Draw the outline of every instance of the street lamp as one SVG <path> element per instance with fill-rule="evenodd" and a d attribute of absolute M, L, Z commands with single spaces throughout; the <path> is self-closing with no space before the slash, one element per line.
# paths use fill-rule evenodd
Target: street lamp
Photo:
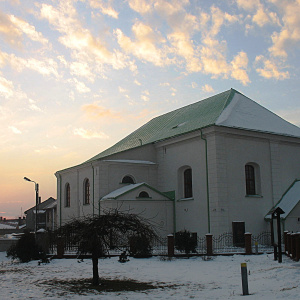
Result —
<path fill-rule="evenodd" d="M 35 217 L 35 233 L 36 233 L 38 228 L 37 223 L 37 212 L 38 208 L 39 196 L 39 184 L 32 180 L 26 177 L 24 177 L 24 180 L 35 183 L 36 199 L 35 212 L 36 210 Z"/>

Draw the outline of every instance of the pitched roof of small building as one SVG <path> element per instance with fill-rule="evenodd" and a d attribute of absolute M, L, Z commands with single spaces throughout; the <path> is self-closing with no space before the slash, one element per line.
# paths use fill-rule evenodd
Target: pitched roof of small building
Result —
<path fill-rule="evenodd" d="M 54 208 L 57 204 L 57 200 L 52 197 L 48 198 L 48 199 L 44 201 L 39 204 L 38 205 L 38 209 L 41 213 L 42 209 L 43 211 L 47 209 Z M 24 212 L 26 215 L 30 210 L 34 210 L 34 214 L 35 213 L 35 209 L 36 207 L 34 206 Z"/>
<path fill-rule="evenodd" d="M 101 201 L 106 200 L 114 200 L 119 198 L 119 197 L 124 195 L 128 193 L 137 189 L 137 188 L 144 187 L 155 192 L 168 199 L 171 200 L 171 197 L 166 193 L 162 193 L 149 185 L 147 183 L 141 182 L 143 183 L 130 184 L 113 191 L 110 193 L 106 195 L 101 198 Z"/>
<path fill-rule="evenodd" d="M 295 180 L 291 186 L 289 187 L 280 200 L 273 209 L 266 215 L 265 219 L 271 219 L 272 210 L 273 211 L 277 208 L 281 208 L 284 212 L 281 216 L 282 219 L 286 219 L 286 218 L 300 201 L 300 180 Z"/>
<path fill-rule="evenodd" d="M 154 118 L 114 145 L 88 160 L 89 162 L 103 158 L 113 154 L 138 147 L 178 136 L 214 125 L 235 128 L 264 132 L 289 136 L 300 137 L 300 128 L 286 121 L 234 89 L 231 89 L 203 100 L 175 110 Z"/>

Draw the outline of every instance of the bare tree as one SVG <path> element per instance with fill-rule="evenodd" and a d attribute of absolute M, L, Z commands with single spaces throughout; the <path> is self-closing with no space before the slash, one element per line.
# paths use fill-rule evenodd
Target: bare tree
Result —
<path fill-rule="evenodd" d="M 74 219 L 59 228 L 58 234 L 64 237 L 68 237 L 71 243 L 79 245 L 79 251 L 82 253 L 92 253 L 93 275 L 93 279 L 92 284 L 96 286 L 99 284 L 98 258 L 108 254 L 113 242 L 117 246 L 124 242 L 128 242 L 129 238 L 133 236 L 138 236 L 151 241 L 153 239 L 157 237 L 154 227 L 150 224 L 150 222 L 135 214 L 120 212 L 117 210 L 111 210 L 100 216 L 88 216 L 78 219 Z"/>

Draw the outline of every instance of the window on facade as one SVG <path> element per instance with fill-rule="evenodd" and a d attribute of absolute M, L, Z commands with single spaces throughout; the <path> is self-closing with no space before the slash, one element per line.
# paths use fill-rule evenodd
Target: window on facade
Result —
<path fill-rule="evenodd" d="M 65 207 L 70 207 L 70 185 L 71 184 L 67 183 L 65 189 Z"/>
<path fill-rule="evenodd" d="M 135 183 L 133 178 L 131 176 L 127 175 L 123 177 L 122 182 L 122 183 L 127 184 L 134 184 Z"/>
<path fill-rule="evenodd" d="M 141 198 L 150 198 L 148 193 L 145 191 L 141 191 L 143 192 L 140 192 L 138 197 Z"/>
<path fill-rule="evenodd" d="M 89 179 L 85 179 L 84 184 L 84 204 L 90 204 L 90 184 Z"/>
<path fill-rule="evenodd" d="M 189 198 L 193 197 L 192 182 L 192 170 L 193 169 L 189 168 L 185 170 L 183 174 L 184 188 L 184 198 Z"/>
<path fill-rule="evenodd" d="M 256 190 L 255 173 L 255 167 L 252 165 L 247 164 L 246 166 L 245 164 L 245 169 L 246 187 L 246 194 L 249 195 L 256 195 Z"/>

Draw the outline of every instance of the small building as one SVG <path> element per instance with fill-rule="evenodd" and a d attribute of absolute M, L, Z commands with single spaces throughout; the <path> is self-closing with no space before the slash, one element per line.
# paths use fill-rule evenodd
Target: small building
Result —
<path fill-rule="evenodd" d="M 37 230 L 41 229 L 50 230 L 55 230 L 57 227 L 57 202 L 58 201 L 51 197 L 46 200 L 42 202 L 39 203 L 37 207 Z M 36 214 L 36 206 L 34 206 L 24 212 L 26 216 L 26 228 L 29 230 L 35 230 Z"/>

